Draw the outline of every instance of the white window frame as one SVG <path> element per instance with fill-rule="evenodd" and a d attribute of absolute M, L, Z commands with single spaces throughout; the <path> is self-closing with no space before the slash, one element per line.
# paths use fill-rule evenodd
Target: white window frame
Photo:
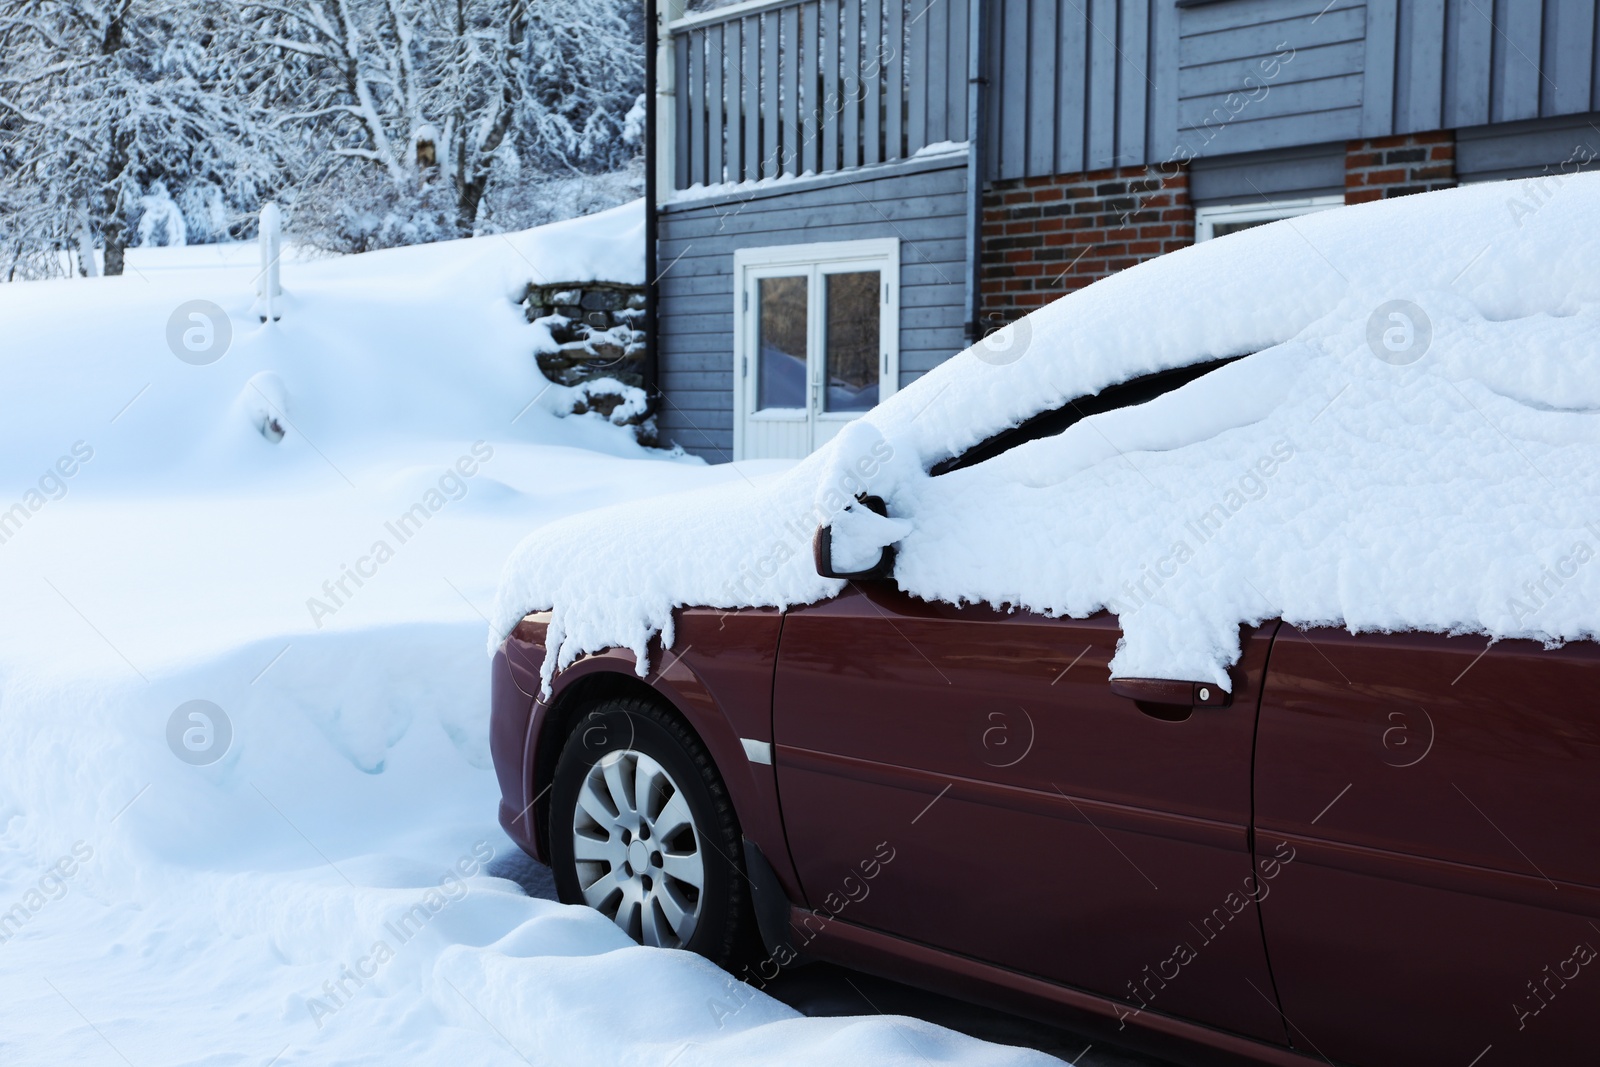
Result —
<path fill-rule="evenodd" d="M 1313 213 L 1344 205 L 1342 194 L 1315 197 L 1201 206 L 1197 206 L 1195 211 L 1196 243 L 1215 238 L 1215 224 L 1222 223 L 1256 222 L 1264 223 Z"/>
<path fill-rule="evenodd" d="M 757 422 L 847 423 L 864 413 L 829 413 L 824 410 L 826 359 L 822 349 L 826 327 L 823 278 L 828 274 L 861 270 L 878 270 L 885 286 L 880 298 L 879 403 L 897 391 L 899 372 L 900 241 L 897 237 L 737 249 L 734 254 L 734 459 L 747 458 L 748 423 Z M 757 409 L 759 320 L 755 282 L 764 277 L 800 275 L 808 276 L 807 339 L 808 408 L 800 409 Z M 813 450 L 819 443 L 814 430 L 810 431 Z"/>

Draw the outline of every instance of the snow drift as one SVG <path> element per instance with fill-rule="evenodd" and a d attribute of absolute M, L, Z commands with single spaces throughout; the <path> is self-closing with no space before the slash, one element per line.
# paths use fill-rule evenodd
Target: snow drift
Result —
<path fill-rule="evenodd" d="M 817 577 L 806 545 L 817 523 L 832 523 L 848 542 L 897 540 L 896 581 L 914 596 L 1074 616 L 1114 610 L 1125 634 L 1111 668 L 1116 675 L 1206 679 L 1226 687 L 1241 624 L 1279 617 L 1299 625 L 1341 624 L 1353 630 L 1430 630 L 1561 641 L 1594 636 L 1600 628 L 1600 543 L 1600 390 L 1600 175 L 1475 186 L 1299 217 L 1182 250 L 1101 281 L 1029 315 L 900 391 L 787 474 L 573 516 L 529 535 L 505 564 L 491 628 L 492 646 L 529 610 L 553 609 L 546 674 L 609 645 L 643 652 L 655 632 L 670 646 L 673 608 L 801 605 L 837 593 L 842 583 Z M 1150 403 L 1085 419 L 1061 434 L 937 478 L 933 465 L 1035 415 L 1142 374 L 1233 356 L 1245 357 Z M 886 499 L 894 525 L 844 508 L 862 490 Z"/>
<path fill-rule="evenodd" d="M 0 1009 L 0 1063 L 367 1064 L 1046 1063 L 1047 1057 L 1001 1049 L 905 1018 L 807 1019 L 691 954 L 639 948 L 599 913 L 525 895 L 530 866 L 494 822 L 499 793 L 487 749 L 488 673 L 477 651 L 499 564 L 529 527 L 591 504 L 734 480 L 742 471 L 642 450 L 627 431 L 590 417 L 559 418 L 531 353 L 539 332 L 512 302 L 531 278 L 643 278 L 639 205 L 535 231 L 284 266 L 284 319 L 270 328 L 251 315 L 253 255 L 235 268 L 213 249 L 137 250 L 130 276 L 0 286 L 0 492 Z M 200 299 L 231 321 L 231 344 L 208 363 L 185 360 L 168 346 L 170 316 Z"/>

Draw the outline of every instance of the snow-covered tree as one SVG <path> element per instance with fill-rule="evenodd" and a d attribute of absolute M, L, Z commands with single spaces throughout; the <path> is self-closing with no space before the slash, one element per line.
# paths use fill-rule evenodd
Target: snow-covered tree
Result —
<path fill-rule="evenodd" d="M 300 125 L 305 149 L 292 222 L 298 231 L 335 247 L 364 248 L 479 232 L 497 180 L 537 183 L 553 174 L 602 173 L 625 165 L 636 153 L 621 137 L 625 116 L 642 87 L 644 37 L 631 0 L 274 0 L 246 6 L 254 37 L 271 58 L 263 67 L 283 120 Z M 505 224 L 522 223 L 513 211 Z"/>
<path fill-rule="evenodd" d="M 168 202 L 182 207 L 185 236 L 214 236 L 239 224 L 238 212 L 252 204 L 277 180 L 269 129 L 259 124 L 260 97 L 241 77 L 238 24 L 231 9 L 181 0 L 0 0 L 0 205 L 6 210 L 0 226 L 0 274 L 30 276 L 60 272 L 66 250 L 74 249 L 85 274 L 95 270 L 94 246 L 103 248 L 105 273 L 119 275 L 142 210 Z"/>
<path fill-rule="evenodd" d="M 253 233 L 253 213 L 265 197 L 281 199 L 298 236 L 340 251 L 354 251 L 520 227 L 638 195 L 637 145 L 623 135 L 643 81 L 642 4 L 625 0 L 0 0 L 0 278 L 59 274 L 75 258 L 81 272 L 93 272 L 100 249 L 107 273 L 121 273 L 128 245 L 245 237 Z"/>

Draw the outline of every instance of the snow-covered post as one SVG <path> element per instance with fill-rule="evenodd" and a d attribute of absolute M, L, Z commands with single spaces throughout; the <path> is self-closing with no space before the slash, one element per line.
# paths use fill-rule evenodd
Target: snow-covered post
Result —
<path fill-rule="evenodd" d="M 97 277 L 99 273 L 96 257 L 94 240 L 87 211 L 81 208 L 77 212 L 78 239 L 81 266 L 84 277 Z"/>
<path fill-rule="evenodd" d="M 259 227 L 259 240 L 261 268 L 257 281 L 257 295 L 262 301 L 261 322 L 277 321 L 279 317 L 276 308 L 277 299 L 281 296 L 280 271 L 282 218 L 280 208 L 270 200 L 261 207 Z"/>

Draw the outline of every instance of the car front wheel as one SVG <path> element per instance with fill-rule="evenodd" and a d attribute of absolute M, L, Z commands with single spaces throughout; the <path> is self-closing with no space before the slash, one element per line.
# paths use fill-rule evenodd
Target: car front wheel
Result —
<path fill-rule="evenodd" d="M 566 903 L 585 904 L 606 916 L 636 941 L 649 946 L 689 949 L 727 966 L 732 963 L 749 913 L 748 883 L 739 862 L 742 846 L 737 820 L 722 781 L 701 741 L 675 716 L 645 699 L 615 697 L 598 703 L 581 716 L 559 756 L 553 783 L 549 833 L 553 871 L 560 898 Z"/>

